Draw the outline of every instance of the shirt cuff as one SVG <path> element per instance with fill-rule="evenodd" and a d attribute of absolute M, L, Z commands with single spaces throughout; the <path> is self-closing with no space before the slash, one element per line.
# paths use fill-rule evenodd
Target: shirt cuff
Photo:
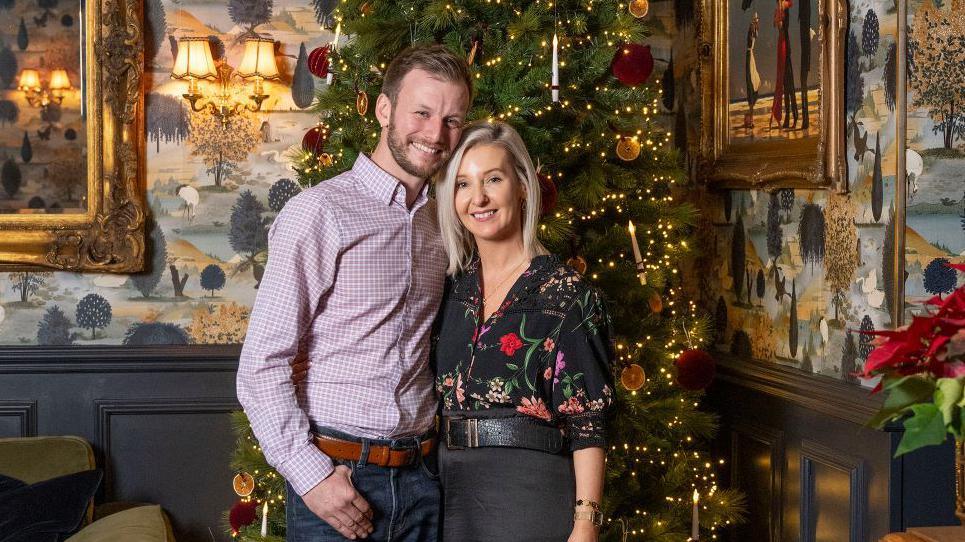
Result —
<path fill-rule="evenodd" d="M 331 458 L 322 452 L 313 444 L 308 442 L 278 468 L 279 473 L 289 482 L 298 495 L 302 496 L 320 483 L 334 471 L 334 466 Z"/>
<path fill-rule="evenodd" d="M 601 412 L 593 412 L 591 413 L 584 413 L 565 417 L 566 427 L 570 442 L 570 452 L 582 449 L 593 447 L 606 448 L 606 438 L 605 415 Z"/>

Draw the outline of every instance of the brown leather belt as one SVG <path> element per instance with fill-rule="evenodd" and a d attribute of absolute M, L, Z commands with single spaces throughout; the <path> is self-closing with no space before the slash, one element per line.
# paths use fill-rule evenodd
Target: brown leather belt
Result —
<path fill-rule="evenodd" d="M 427 439 L 421 442 L 420 447 L 421 455 L 417 454 L 416 447 L 399 449 L 386 445 L 369 445 L 367 458 L 362 457 L 363 447 L 362 443 L 340 439 L 324 435 L 314 435 L 314 443 L 320 450 L 331 458 L 349 461 L 364 461 L 368 464 L 394 468 L 408 466 L 415 464 L 418 458 L 426 456 L 435 448 L 436 438 Z"/>

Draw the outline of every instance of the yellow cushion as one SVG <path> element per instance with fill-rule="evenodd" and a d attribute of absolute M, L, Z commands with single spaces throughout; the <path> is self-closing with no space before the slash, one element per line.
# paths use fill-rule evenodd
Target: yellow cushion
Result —
<path fill-rule="evenodd" d="M 44 437 L 10 438 L 0 439 L 0 474 L 18 479 L 28 484 L 82 471 L 90 470 L 95 467 L 93 451 L 87 441 L 82 438 L 73 436 L 50 436 Z"/>
<path fill-rule="evenodd" d="M 165 517 L 159 505 L 150 505 L 136 507 L 109 515 L 94 522 L 73 536 L 67 539 L 67 542 L 165 542 L 173 540 Z"/>

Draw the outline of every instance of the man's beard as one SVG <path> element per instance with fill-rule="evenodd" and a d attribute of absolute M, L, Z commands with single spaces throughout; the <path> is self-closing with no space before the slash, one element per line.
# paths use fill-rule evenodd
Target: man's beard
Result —
<path fill-rule="evenodd" d="M 440 154 L 440 159 L 433 165 L 423 167 L 416 164 L 409 160 L 407 153 L 408 143 L 397 134 L 394 123 L 388 124 L 388 146 L 394 159 L 401 168 L 407 173 L 413 176 L 423 179 L 427 179 L 433 175 L 445 164 L 449 157 L 449 152 L 444 148 Z"/>

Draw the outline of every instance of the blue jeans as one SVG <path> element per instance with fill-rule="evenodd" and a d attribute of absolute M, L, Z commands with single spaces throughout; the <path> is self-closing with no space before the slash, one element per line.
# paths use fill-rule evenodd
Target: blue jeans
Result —
<path fill-rule="evenodd" d="M 439 523 L 441 503 L 436 456 L 434 451 L 411 466 L 396 468 L 387 468 L 356 461 L 337 461 L 336 464 L 346 465 L 352 470 L 351 479 L 356 489 L 374 510 L 373 524 L 375 530 L 365 540 L 376 542 L 436 542 L 439 538 Z M 287 542 L 327 542 L 348 540 L 334 528 L 314 514 L 305 504 L 289 483 L 287 487 L 286 512 L 287 529 L 286 538 Z M 394 440 L 368 440 L 369 444 L 404 446 L 415 442 L 414 438 Z M 341 438 L 346 436 L 330 431 L 323 431 Z"/>

